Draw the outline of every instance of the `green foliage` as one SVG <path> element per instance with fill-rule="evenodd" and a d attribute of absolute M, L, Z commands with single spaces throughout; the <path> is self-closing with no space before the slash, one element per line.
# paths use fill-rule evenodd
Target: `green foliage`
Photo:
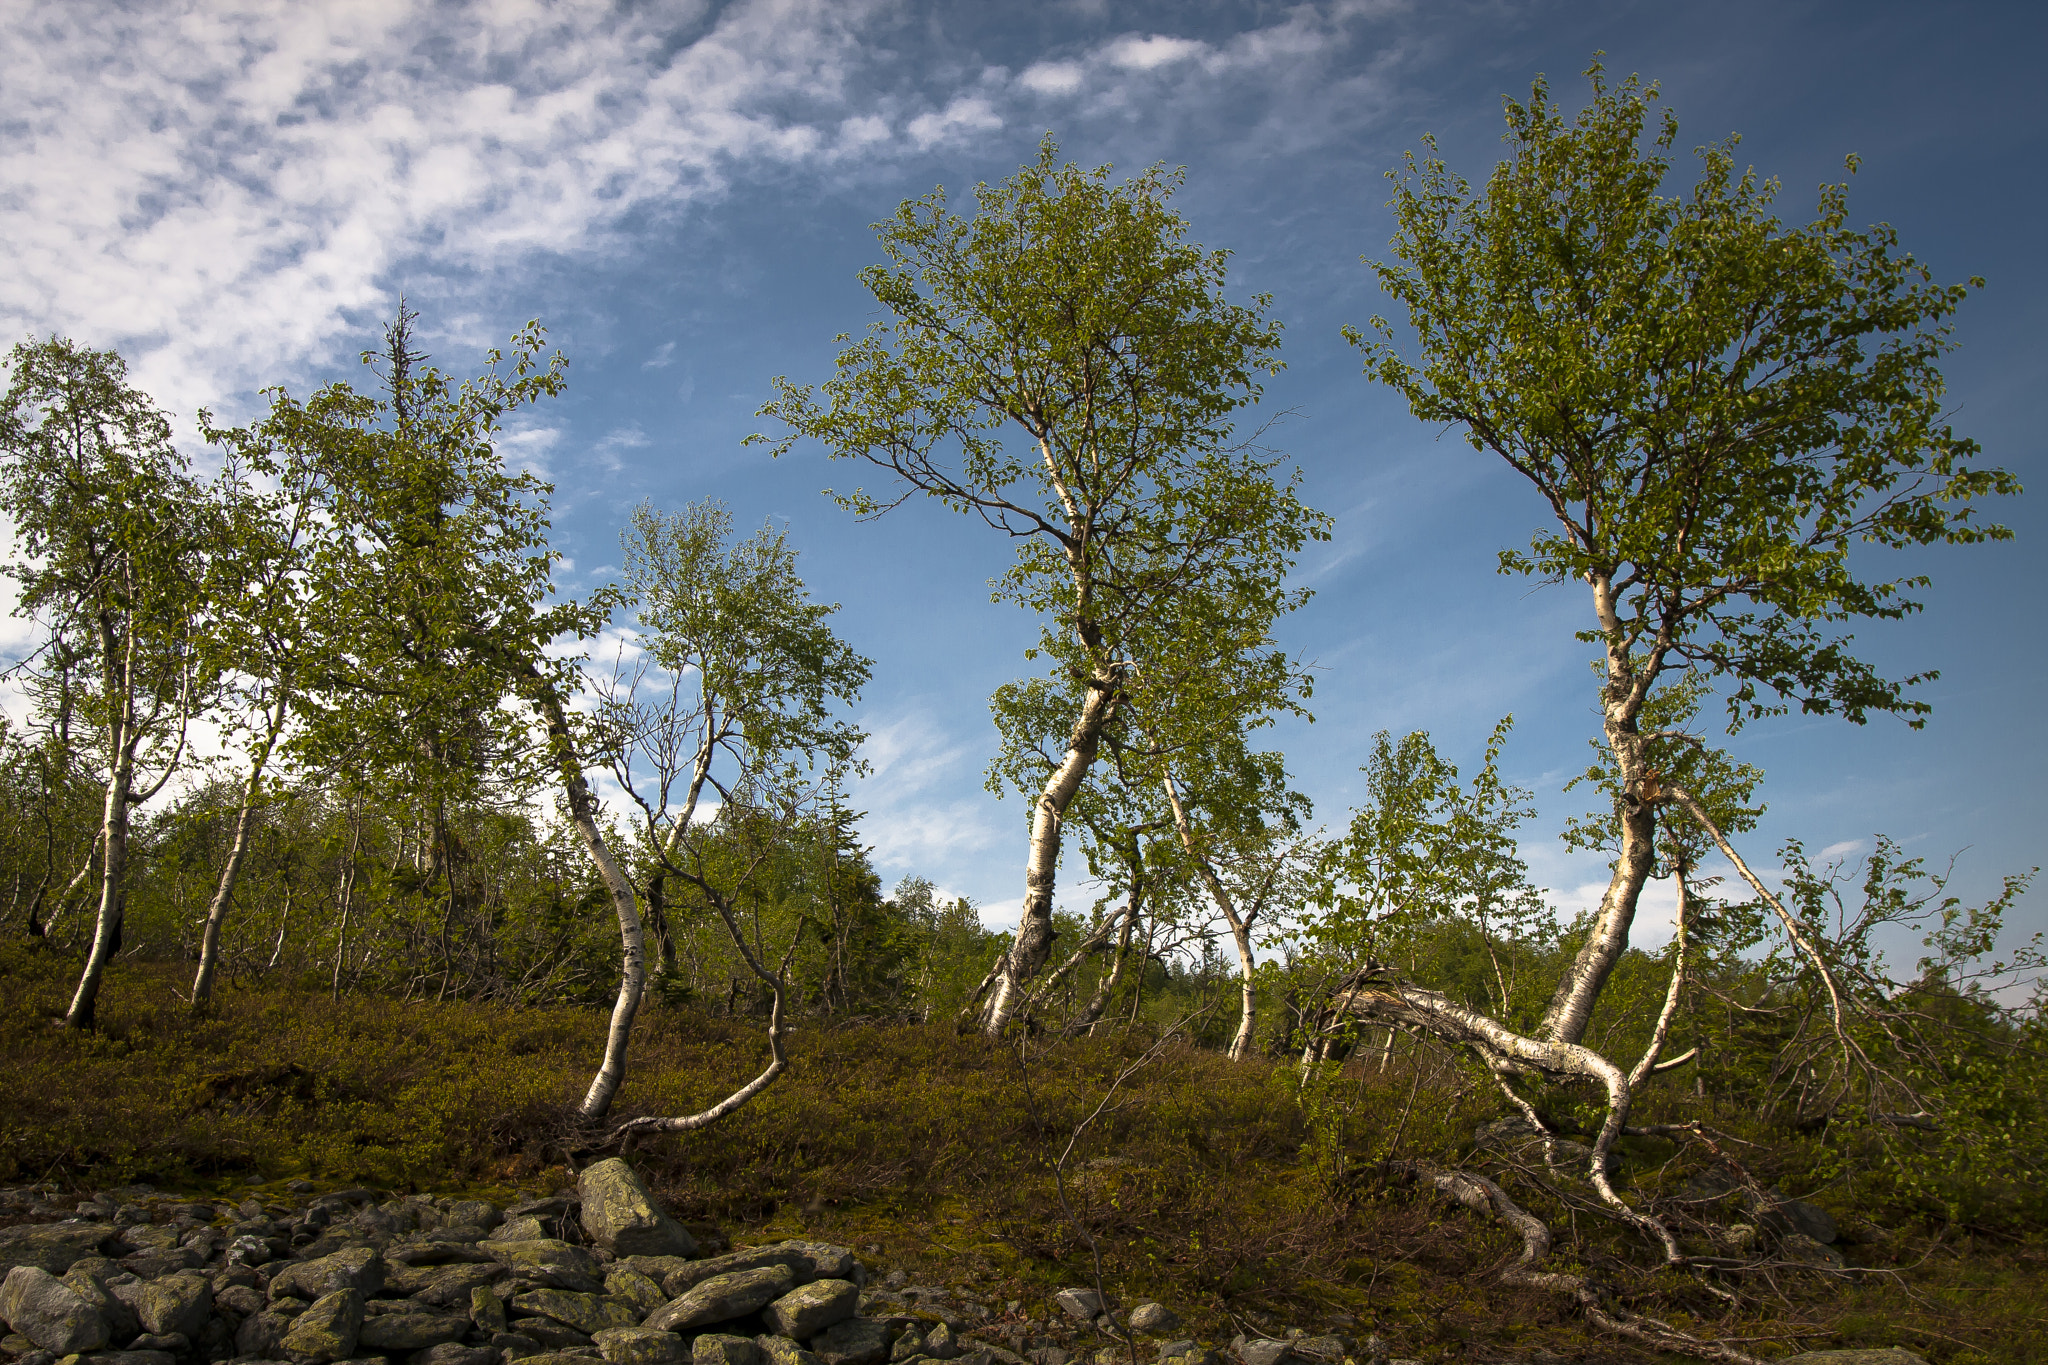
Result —
<path fill-rule="evenodd" d="M 1729 722 L 1799 706 L 1861 722 L 1870 711 L 1899 713 L 1917 725 L 1928 708 L 1905 691 L 1930 673 L 1888 681 L 1852 655 L 1830 623 L 1908 614 L 1925 577 L 1866 581 L 1850 563 L 1852 547 L 1974 543 L 2011 534 L 1974 519 L 1973 500 L 2020 491 L 2011 474 L 1971 466 L 1979 447 L 1946 423 L 1938 358 L 1952 346 L 1950 321 L 1966 290 L 1937 284 L 1887 227 L 1847 228 L 1846 185 L 1824 186 L 1814 221 L 1788 229 L 1769 212 L 1778 184 L 1735 169 L 1734 139 L 1700 148 L 1700 175 L 1687 193 L 1662 196 L 1678 125 L 1667 111 L 1647 149 L 1642 140 L 1656 91 L 1632 78 L 1612 87 L 1593 63 L 1591 102 L 1569 123 L 1539 78 L 1527 103 L 1507 102 L 1509 153 L 1477 196 L 1433 154 L 1395 174 L 1396 262 L 1374 265 L 1383 288 L 1405 307 L 1425 357 L 1418 367 L 1399 358 L 1390 325 L 1375 318 L 1367 372 L 1403 393 L 1420 420 L 1461 427 L 1473 447 L 1496 452 L 1541 492 L 1556 520 L 1525 552 L 1502 552 L 1502 571 L 1591 582 L 1609 598 L 1599 628 L 1580 637 L 1641 654 L 1653 677 L 1667 654 L 1730 682 Z"/>

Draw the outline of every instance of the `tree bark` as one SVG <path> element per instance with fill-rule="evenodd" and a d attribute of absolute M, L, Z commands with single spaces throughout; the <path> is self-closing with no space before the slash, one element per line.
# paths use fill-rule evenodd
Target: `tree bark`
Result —
<path fill-rule="evenodd" d="M 1647 660 L 1632 660 L 1622 637 L 1611 584 L 1602 577 L 1593 581 L 1596 616 L 1607 635 L 1606 680 L 1602 691 L 1603 730 L 1621 788 L 1618 807 L 1621 841 L 1610 880 L 1590 933 L 1554 993 L 1538 1028 L 1538 1036 L 1568 1044 L 1581 1042 L 1605 982 L 1626 949 L 1642 890 L 1655 866 L 1655 802 L 1638 797 L 1646 772 L 1643 739 L 1636 724 L 1645 696 L 1661 668 L 1662 652 L 1654 649 Z"/>
<path fill-rule="evenodd" d="M 1239 1027 L 1226 1054 L 1232 1061 L 1240 1061 L 1250 1056 L 1256 1024 L 1257 1004 L 1255 984 L 1255 963 L 1250 933 L 1252 918 L 1257 914 L 1257 907 L 1249 914 L 1242 914 L 1208 860 L 1196 847 L 1191 826 L 1171 775 L 1163 779 L 1179 838 L 1230 929 L 1239 960 L 1241 980 L 1241 1010 Z"/>
<path fill-rule="evenodd" d="M 993 1039 L 1001 1036 L 1022 1003 L 1022 986 L 1041 971 L 1051 951 L 1053 905 L 1064 815 L 1096 757 L 1102 734 L 1114 714 L 1119 693 L 1115 680 L 1102 675 L 1090 680 L 1087 699 L 1073 727 L 1064 759 L 1049 777 L 1035 806 L 1026 872 L 1026 890 L 1016 934 L 983 1017 L 984 1032 Z"/>
<path fill-rule="evenodd" d="M 191 1009 L 197 1013 L 208 1005 L 218 964 L 220 937 L 253 831 L 263 775 L 285 721 L 288 700 L 280 694 L 266 717 L 265 734 L 251 762 L 238 812 L 232 844 L 208 910 L 200 946 L 199 961 L 192 990 Z"/>

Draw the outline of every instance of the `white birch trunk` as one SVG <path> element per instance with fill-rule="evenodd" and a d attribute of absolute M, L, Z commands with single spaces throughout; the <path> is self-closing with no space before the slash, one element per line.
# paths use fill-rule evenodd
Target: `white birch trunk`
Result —
<path fill-rule="evenodd" d="M 221 934 L 251 839 L 264 771 L 283 727 L 288 707 L 287 697 L 280 694 L 266 717 L 265 734 L 251 762 L 238 812 L 233 839 L 206 916 L 191 999 L 192 1010 L 203 1010 L 210 1000 L 213 981 L 217 970 Z"/>

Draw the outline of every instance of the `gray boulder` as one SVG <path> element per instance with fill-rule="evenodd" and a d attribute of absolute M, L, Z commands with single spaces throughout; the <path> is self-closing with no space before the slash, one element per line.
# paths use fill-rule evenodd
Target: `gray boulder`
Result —
<path fill-rule="evenodd" d="M 1817 1206 L 1802 1200 L 1786 1199 L 1756 1210 L 1759 1221 L 1765 1226 L 1782 1235 L 1801 1235 L 1826 1246 L 1838 1240 L 1838 1230 L 1830 1214 Z"/>
<path fill-rule="evenodd" d="M 1840 1349 L 1812 1351 L 1781 1358 L 1775 1365 L 1929 1365 L 1924 1357 L 1910 1350 L 1900 1347 L 1879 1348 Z"/>
<path fill-rule="evenodd" d="M 698 1283 L 647 1318 L 644 1326 L 673 1331 L 731 1320 L 755 1312 L 795 1288 L 795 1276 L 788 1265 L 778 1264 L 717 1275 Z"/>
<path fill-rule="evenodd" d="M 272 1360 L 281 1358 L 284 1354 L 283 1341 L 294 1320 L 293 1316 L 267 1311 L 246 1317 L 237 1330 L 233 1341 L 238 1357 Z"/>
<path fill-rule="evenodd" d="M 60 1276 L 82 1257 L 98 1255 L 112 1239 L 112 1230 L 104 1225 L 62 1223 L 58 1224 L 26 1224 L 0 1229 L 0 1274 L 20 1266 L 34 1266 L 54 1276 Z"/>
<path fill-rule="evenodd" d="M 554 1239 L 539 1238 L 479 1243 L 495 1261 L 525 1280 L 543 1286 L 585 1293 L 597 1293 L 603 1290 L 602 1266 L 588 1250 Z"/>
<path fill-rule="evenodd" d="M 1244 1341 L 1237 1348 L 1237 1352 L 1244 1365 L 1284 1365 L 1293 1354 L 1291 1344 L 1285 1340 L 1253 1339 Z"/>
<path fill-rule="evenodd" d="M 676 1334 L 640 1326 L 605 1328 L 593 1335 L 594 1342 L 603 1358 L 614 1365 L 684 1365 L 691 1360 L 692 1352 Z"/>
<path fill-rule="evenodd" d="M 744 1337 L 712 1333 L 698 1336 L 692 1346 L 692 1365 L 761 1365 L 760 1351 L 753 1340 Z"/>
<path fill-rule="evenodd" d="M 764 1365 L 821 1365 L 815 1353 L 805 1349 L 796 1341 L 780 1335 L 761 1335 L 756 1338 L 756 1344 L 760 1351 Z"/>
<path fill-rule="evenodd" d="M 696 1284 L 718 1275 L 778 1265 L 791 1269 L 794 1285 L 828 1278 L 858 1281 L 862 1276 L 858 1262 L 849 1249 L 828 1244 L 797 1240 L 789 1240 L 764 1246 L 746 1248 L 723 1255 L 681 1265 L 661 1279 L 663 1290 L 672 1298 L 680 1295 Z"/>
<path fill-rule="evenodd" d="M 353 1289 L 366 1298 L 384 1287 L 387 1266 L 380 1252 L 367 1245 L 346 1248 L 290 1266 L 270 1280 L 268 1293 L 272 1302 L 286 1296 L 316 1301 L 342 1289 Z"/>
<path fill-rule="evenodd" d="M 588 1336 L 608 1328 L 635 1325 L 636 1315 L 625 1305 L 612 1303 L 601 1296 L 544 1288 L 514 1295 L 509 1301 L 509 1307 L 523 1315 L 545 1317 L 572 1327 Z"/>
<path fill-rule="evenodd" d="M 503 1221 L 503 1216 L 493 1204 L 479 1200 L 456 1200 L 450 1202 L 446 1210 L 446 1220 L 449 1225 L 469 1225 L 488 1229 L 493 1228 Z"/>
<path fill-rule="evenodd" d="M 518 1358 L 528 1361 L 530 1365 L 594 1365 L 599 1358 L 586 1349 L 573 1350 L 547 1351 Z"/>
<path fill-rule="evenodd" d="M 144 1283 L 130 1301 L 144 1332 L 160 1335 L 175 1334 L 191 1339 L 195 1337 L 212 1312 L 213 1296 L 209 1281 L 197 1275 L 182 1274 Z"/>
<path fill-rule="evenodd" d="M 1092 1289 L 1078 1288 L 1068 1288 L 1057 1292 L 1054 1296 L 1055 1304 L 1070 1316 L 1080 1321 L 1091 1322 L 1106 1310 L 1100 1293 Z"/>
<path fill-rule="evenodd" d="M 1159 1334 L 1171 1331 L 1179 1326 L 1179 1319 L 1172 1311 L 1155 1302 L 1148 1302 L 1135 1306 L 1130 1313 L 1129 1324 L 1132 1330 L 1146 1334 Z"/>
<path fill-rule="evenodd" d="M 97 1350 L 109 1343 L 109 1324 L 96 1305 L 65 1282 L 38 1266 L 26 1264 L 12 1267 L 0 1283 L 0 1315 L 14 1332 L 33 1342 L 36 1347 L 62 1355 Z"/>
<path fill-rule="evenodd" d="M 906 1362 L 927 1357 L 924 1338 L 917 1323 L 903 1328 L 890 1348 L 890 1361 L 895 1362 Z"/>
<path fill-rule="evenodd" d="M 805 1341 L 838 1322 L 853 1317 L 859 1306 L 860 1291 L 852 1282 L 840 1279 L 821 1279 L 799 1287 L 769 1303 L 763 1311 L 764 1321 L 779 1335 Z"/>
<path fill-rule="evenodd" d="M 958 1357 L 963 1349 L 951 1324 L 942 1321 L 926 1330 L 924 1341 L 924 1351 L 927 1356 L 940 1360 L 948 1360 Z"/>
<path fill-rule="evenodd" d="M 508 1316 L 504 1302 L 489 1286 L 480 1285 L 472 1288 L 469 1297 L 469 1313 L 472 1324 L 478 1331 L 487 1334 L 508 1331 Z"/>
<path fill-rule="evenodd" d="M 467 1346 L 452 1342 L 432 1346 L 416 1352 L 408 1358 L 408 1365 L 499 1365 L 499 1352 L 489 1347 Z"/>
<path fill-rule="evenodd" d="M 541 1317 L 516 1319 L 513 1324 L 519 1334 L 532 1338 L 549 1351 L 583 1351 L 587 1353 L 593 1348 L 590 1335 L 552 1319 Z"/>
<path fill-rule="evenodd" d="M 529 1215 L 503 1220 L 487 1237 L 487 1241 L 515 1241 L 549 1239 L 553 1230 L 540 1219 Z"/>
<path fill-rule="evenodd" d="M 580 1215 L 583 1229 L 593 1244 L 616 1255 L 694 1256 L 698 1247 L 690 1234 L 658 1205 L 640 1177 L 622 1158 L 607 1158 L 584 1169 L 579 1179 Z"/>
<path fill-rule="evenodd" d="M 142 1332 L 140 1319 L 129 1305 L 113 1294 L 98 1275 L 85 1268 L 88 1262 L 79 1262 L 63 1275 L 63 1282 L 81 1297 L 93 1305 L 107 1322 L 110 1341 L 127 1341 Z M 255 1307 L 261 1309 L 260 1297 Z"/>
<path fill-rule="evenodd" d="M 880 1365 L 887 1358 L 891 1343 L 887 1324 L 871 1319 L 855 1317 L 839 1322 L 810 1340 L 810 1348 L 822 1365 Z"/>
<path fill-rule="evenodd" d="M 364 1318 L 364 1295 L 356 1288 L 342 1288 L 324 1295 L 316 1300 L 293 1320 L 281 1343 L 284 1352 L 295 1361 L 322 1362 L 344 1360 L 354 1355 L 358 1334 Z"/>
<path fill-rule="evenodd" d="M 468 1333 L 471 1325 L 467 1317 L 448 1313 L 413 1310 L 381 1313 L 364 1317 L 358 1336 L 358 1349 L 385 1353 L 418 1351 L 444 1344 L 458 1342 Z"/>
<path fill-rule="evenodd" d="M 663 1305 L 667 1299 L 656 1282 L 645 1274 L 633 1269 L 615 1264 L 608 1268 L 605 1278 L 605 1292 L 607 1297 L 632 1307 L 642 1319 Z"/>
<path fill-rule="evenodd" d="M 463 1263 L 424 1267 L 393 1267 L 387 1278 L 387 1288 L 425 1303 L 447 1308 L 468 1308 L 474 1288 L 490 1285 L 506 1278 L 509 1272 L 495 1262 L 482 1264 Z"/>

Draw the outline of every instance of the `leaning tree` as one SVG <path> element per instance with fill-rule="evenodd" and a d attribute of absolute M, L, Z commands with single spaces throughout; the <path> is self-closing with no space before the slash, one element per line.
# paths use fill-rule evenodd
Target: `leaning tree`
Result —
<path fill-rule="evenodd" d="M 1109 732 L 1135 711 L 1161 715 L 1175 708 L 1175 687 L 1192 678 L 1241 678 L 1275 708 L 1297 704 L 1298 673 L 1271 665 L 1270 622 L 1302 599 L 1282 583 L 1291 558 L 1326 522 L 1299 502 L 1292 481 L 1275 480 L 1278 459 L 1237 433 L 1233 419 L 1260 398 L 1260 374 L 1277 372 L 1279 331 L 1263 294 L 1235 304 L 1224 297 L 1226 254 L 1187 242 L 1187 224 L 1168 204 L 1182 177 L 1156 168 L 1115 185 L 1108 169 L 1061 164 L 1049 137 L 1035 162 L 996 186 L 978 185 L 971 219 L 951 212 L 942 190 L 906 202 L 877 231 L 888 262 L 862 272 L 884 315 L 839 353 L 835 376 L 818 388 L 776 380 L 777 396 L 761 412 L 784 423 L 776 454 L 808 437 L 834 457 L 866 460 L 889 472 L 901 489 L 892 499 L 855 490 L 838 501 L 864 517 L 880 515 L 920 492 L 1011 537 L 1017 560 L 995 585 L 996 595 L 1038 613 L 1045 626 L 1031 656 L 1050 662 L 1059 688 L 1078 697 L 1057 759 L 1035 786 L 1019 927 L 982 1017 L 991 1035 L 1006 1028 L 1049 955 L 1062 825 Z"/>

